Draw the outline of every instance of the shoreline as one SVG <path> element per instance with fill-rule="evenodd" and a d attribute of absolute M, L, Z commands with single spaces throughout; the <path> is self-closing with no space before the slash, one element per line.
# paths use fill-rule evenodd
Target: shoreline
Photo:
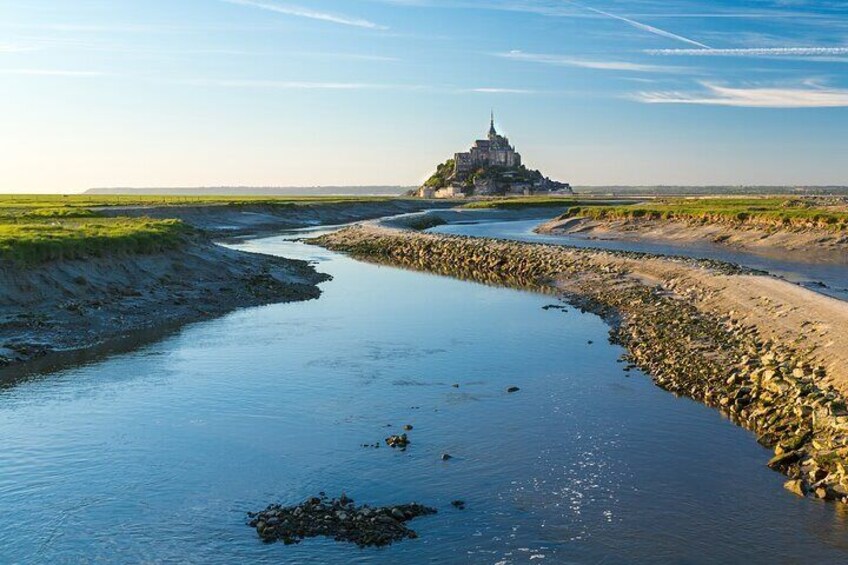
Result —
<path fill-rule="evenodd" d="M 315 242 L 329 249 L 347 253 L 359 259 L 491 284 L 560 295 L 565 301 L 602 317 L 612 326 L 611 339 L 627 349 L 626 360 L 648 374 L 659 387 L 716 408 L 735 423 L 755 433 L 759 443 L 775 451 L 769 466 L 787 476 L 786 488 L 797 494 L 848 503 L 848 410 L 845 403 L 848 381 L 845 361 L 848 345 L 832 341 L 848 329 L 848 305 L 767 276 L 755 275 L 729 264 L 705 260 L 661 257 L 638 253 L 608 251 L 419 233 L 374 226 L 356 226 L 317 238 Z M 804 331 L 800 314 L 791 304 L 761 303 L 771 295 L 787 301 L 800 300 L 815 306 L 819 324 L 831 326 L 825 334 Z M 770 332 L 764 331 L 778 319 L 781 326 Z"/>
<path fill-rule="evenodd" d="M 106 215 L 179 219 L 199 231 L 174 249 L 146 254 L 111 254 L 27 265 L 5 262 L 0 273 L 0 331 L 0 384 L 12 382 L 28 369 L 55 368 L 96 351 L 126 350 L 135 336 L 158 335 L 197 321 L 215 318 L 241 308 L 318 298 L 321 292 L 317 285 L 329 279 L 306 262 L 229 249 L 215 243 L 226 239 L 272 235 L 282 230 L 344 223 L 421 210 L 431 204 L 407 200 L 289 206 L 291 207 L 212 205 L 108 208 Z"/>
<path fill-rule="evenodd" d="M 320 296 L 318 284 L 328 279 L 305 262 L 233 251 L 206 240 L 193 238 L 175 250 L 147 255 L 112 256 L 54 262 L 28 267 L 5 266 L 2 275 L 5 291 L 0 304 L 0 325 L 3 331 L 3 341 L 0 345 L 0 368 L 16 367 L 54 356 L 70 357 L 90 349 L 107 348 L 109 342 L 125 341 L 134 334 L 153 332 L 223 315 L 239 308 L 282 302 L 314 299 Z"/>
<path fill-rule="evenodd" d="M 714 244 L 759 255 L 768 258 L 788 259 L 802 263 L 811 262 L 848 265 L 848 236 L 842 233 L 820 229 L 780 229 L 742 223 L 734 224 L 728 223 L 636 218 L 597 219 L 576 216 L 564 218 L 555 218 L 540 225 L 535 231 L 540 234 L 577 236 L 589 240 L 606 240 L 660 243 L 683 246 L 693 244 Z"/>

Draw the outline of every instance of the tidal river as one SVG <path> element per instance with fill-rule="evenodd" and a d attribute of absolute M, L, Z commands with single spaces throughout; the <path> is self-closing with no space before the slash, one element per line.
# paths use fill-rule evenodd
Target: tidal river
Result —
<path fill-rule="evenodd" d="M 595 239 L 578 234 L 548 235 L 535 233 L 534 229 L 542 222 L 555 215 L 550 210 L 529 210 L 515 218 L 509 219 L 509 215 L 491 211 L 469 210 L 461 212 L 451 211 L 453 222 L 428 230 L 437 233 L 497 238 L 521 241 L 594 248 L 713 259 L 734 263 L 772 274 L 820 293 L 848 301 L 848 255 L 837 261 L 821 261 L 813 251 L 805 255 L 799 252 L 789 253 L 782 252 L 778 249 L 756 253 L 712 242 L 680 242 L 645 239 L 635 240 Z M 469 217 L 464 221 L 457 221 L 463 216 Z M 430 212 L 439 215 L 443 215 L 447 212 Z"/>
<path fill-rule="evenodd" d="M 848 561 L 848 520 L 840 506 L 796 498 L 782 489 L 783 477 L 764 466 L 770 455 L 753 437 L 708 408 L 657 389 L 646 376 L 617 363 L 623 350 L 607 342 L 608 327 L 597 317 L 574 310 L 543 310 L 554 298 L 356 262 L 284 236 L 247 242 L 242 249 L 314 260 L 318 269 L 333 275 L 320 300 L 249 309 L 192 326 L 141 348 L 50 373 L 30 375 L 0 390 L 0 563 L 538 563 L 661 562 L 835 563 Z M 263 544 L 246 524 L 246 511 L 263 509 L 269 502 L 296 503 L 321 491 L 377 505 L 416 501 L 437 507 L 440 513 L 409 522 L 421 537 L 381 549 L 363 549 L 320 538 L 297 545 Z M 408 423 L 414 426 L 407 452 L 362 446 L 379 442 Z M 450 507 L 454 498 L 466 501 L 465 511 Z"/>

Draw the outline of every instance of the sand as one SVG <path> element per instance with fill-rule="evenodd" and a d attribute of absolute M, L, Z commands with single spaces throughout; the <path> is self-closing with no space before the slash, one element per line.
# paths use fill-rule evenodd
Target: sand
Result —
<path fill-rule="evenodd" d="M 690 223 L 678 221 L 636 219 L 594 220 L 585 218 L 553 219 L 541 225 L 536 231 L 545 234 L 577 235 L 588 239 L 661 242 L 682 245 L 696 243 L 711 243 L 742 250 L 767 257 L 806 262 L 821 262 L 848 265 L 848 234 L 819 229 L 789 230 L 767 230 L 756 226 Z"/>

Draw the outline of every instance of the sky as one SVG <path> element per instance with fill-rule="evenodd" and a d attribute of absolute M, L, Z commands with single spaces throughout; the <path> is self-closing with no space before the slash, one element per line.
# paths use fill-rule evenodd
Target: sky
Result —
<path fill-rule="evenodd" d="M 405 185 L 419 184 L 442 162 L 486 134 L 491 109 L 500 132 L 509 136 L 527 165 L 557 180 L 578 185 L 848 185 L 848 2 L 831 0 L 580 0 L 171 0 L 0 0 L 0 192 L 72 192 L 94 187 Z"/>

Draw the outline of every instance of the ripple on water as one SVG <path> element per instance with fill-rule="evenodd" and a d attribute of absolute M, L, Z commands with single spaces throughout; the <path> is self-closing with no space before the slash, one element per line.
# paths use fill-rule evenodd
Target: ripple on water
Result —
<path fill-rule="evenodd" d="M 848 556 L 844 533 L 848 527 L 835 508 L 785 496 L 780 476 L 763 467 L 768 454 L 750 436 L 703 406 L 665 394 L 635 370 L 627 378 L 617 360 L 622 351 L 606 342 L 608 329 L 595 317 L 574 312 L 551 314 L 540 309 L 550 298 L 362 264 L 280 239 L 250 243 L 251 249 L 321 258 L 320 268 L 335 276 L 318 301 L 250 309 L 190 327 L 144 349 L 32 379 L 0 392 L 0 509 L 0 562 L 108 561 L 215 563 L 359 563 L 454 562 L 491 563 L 631 561 L 772 560 L 836 562 Z M 244 524 L 246 512 L 274 502 L 292 504 L 321 491 L 379 505 L 416 501 L 438 506 L 440 514 L 414 522 L 420 538 L 375 552 L 324 540 L 310 540 L 298 546 L 263 545 Z M 364 449 L 407 424 L 412 424 L 410 450 Z M 450 506 L 456 498 L 467 502 L 465 511 Z M 520 386 L 520 393 L 506 394 L 508 386 Z"/>

